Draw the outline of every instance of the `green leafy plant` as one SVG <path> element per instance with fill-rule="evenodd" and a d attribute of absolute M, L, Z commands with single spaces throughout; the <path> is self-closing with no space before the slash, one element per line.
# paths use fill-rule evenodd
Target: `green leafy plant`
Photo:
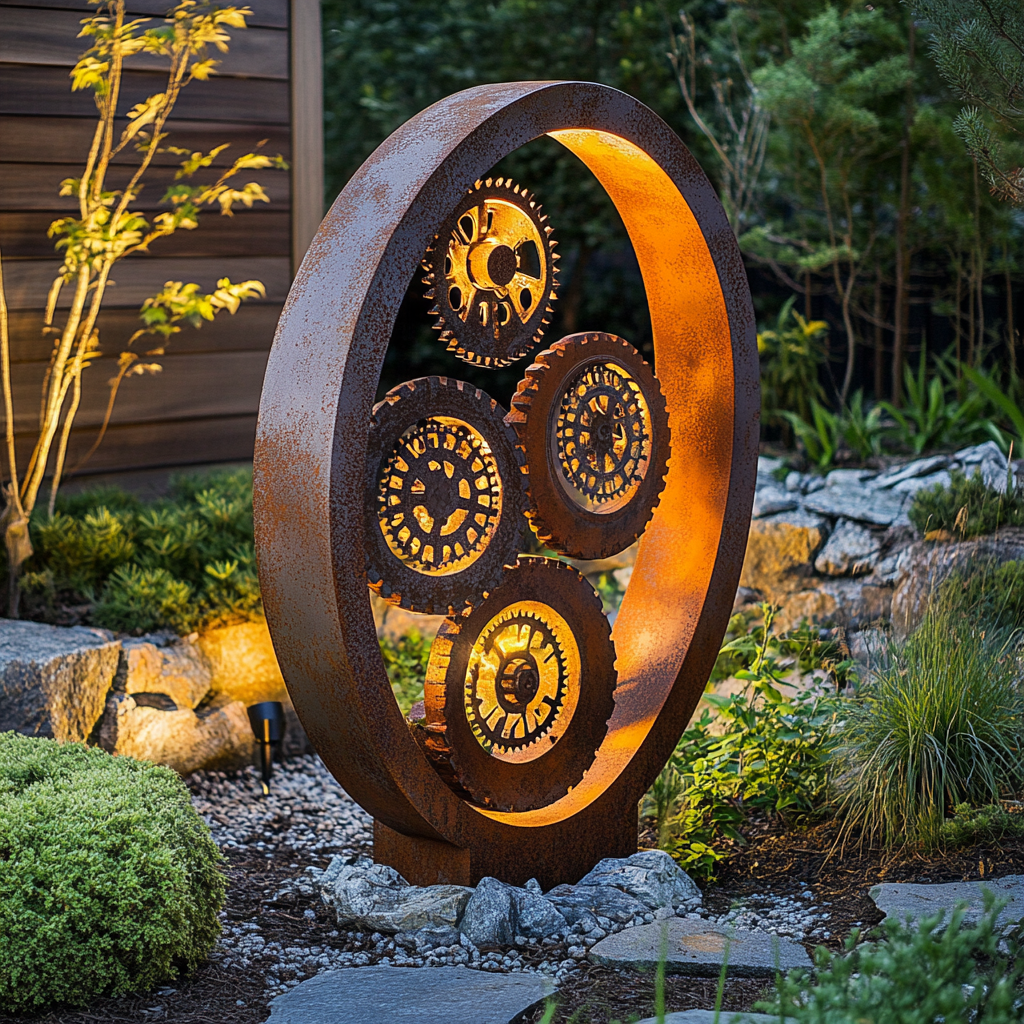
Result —
<path fill-rule="evenodd" d="M 386 636 L 378 641 L 395 697 L 403 714 L 407 714 L 414 704 L 423 699 L 425 677 L 432 641 L 414 628 L 396 639 Z"/>
<path fill-rule="evenodd" d="M 647 809 L 657 814 L 661 843 L 689 872 L 712 878 L 716 864 L 725 856 L 723 845 L 726 840 L 741 841 L 738 826 L 749 811 L 790 816 L 810 813 L 823 802 L 829 778 L 828 750 L 833 741 L 834 709 L 832 699 L 810 692 L 787 697 L 782 676 L 800 662 L 801 650 L 810 662 L 810 637 L 778 638 L 772 631 L 773 608 L 763 606 L 764 625 L 734 638 L 722 650 L 748 666 L 733 673 L 748 684 L 743 693 L 726 696 L 708 693 L 704 696 L 717 715 L 706 708 L 700 719 L 690 725 L 648 797 Z"/>
<path fill-rule="evenodd" d="M 148 504 L 108 488 L 60 499 L 54 516 L 36 515 L 31 524 L 35 552 L 22 579 L 28 615 L 52 621 L 61 620 L 60 608 L 78 608 L 81 617 L 107 628 L 137 634 L 160 628 L 182 632 L 261 617 L 262 609 L 253 542 L 251 472 L 242 470 L 178 478 L 169 498 Z"/>
<path fill-rule="evenodd" d="M 824 472 L 831 467 L 840 449 L 843 438 L 843 426 L 841 417 L 829 410 L 815 399 L 810 399 L 812 422 L 807 422 L 797 414 L 789 411 L 781 411 L 780 415 L 790 424 L 797 439 L 804 449 L 809 460 L 820 470 Z"/>
<path fill-rule="evenodd" d="M 29 525 L 45 476 L 50 476 L 49 514 L 53 512 L 66 461 L 70 435 L 81 400 L 83 372 L 101 358 L 99 316 L 115 264 L 130 255 L 149 252 L 150 245 L 179 231 L 196 229 L 202 208 L 215 206 L 230 217 L 235 206 L 270 201 L 261 186 L 253 181 L 237 188 L 232 180 L 244 170 L 285 166 L 283 160 L 254 153 L 243 154 L 209 184 L 192 184 L 193 177 L 211 167 L 226 145 L 204 154 L 164 145 L 168 121 L 184 88 L 215 75 L 218 62 L 209 51 L 227 52 L 231 29 L 246 29 L 247 7 L 218 7 L 195 0 L 180 0 L 158 26 L 149 28 L 150 19 L 127 20 L 125 0 L 91 0 L 98 12 L 82 21 L 80 36 L 92 42 L 71 71 L 71 91 L 91 91 L 98 111 L 97 127 L 80 176 L 62 181 L 60 194 L 77 199 L 77 215 L 53 220 L 48 232 L 63 260 L 49 290 L 42 331 L 53 342 L 43 382 L 38 437 L 20 481 L 16 454 L 9 318 L 0 271 L 0 375 L 3 383 L 9 482 L 4 491 L 6 506 L 2 520 L 8 555 L 8 616 L 19 616 L 19 570 L 32 552 Z M 127 377 L 161 372 L 160 364 L 149 360 L 164 354 L 163 346 L 186 322 L 198 326 L 224 309 L 234 313 L 244 299 L 265 295 L 264 285 L 256 280 L 234 283 L 223 277 L 213 293 L 203 294 L 197 285 L 168 281 L 161 292 L 144 300 L 140 313 L 142 325 L 125 343 L 112 379 L 106 413 L 95 443 L 79 464 L 88 459 L 104 437 L 120 386 Z M 119 111 L 124 60 L 138 54 L 167 61 L 166 86 L 126 111 Z M 169 208 L 150 219 L 135 207 L 155 155 L 168 152 L 186 156 L 162 200 Z M 110 167 L 132 148 L 139 154 L 125 187 L 111 190 L 107 178 Z M 63 288 L 73 289 L 63 327 L 54 325 Z M 132 345 L 147 335 L 156 335 L 159 346 L 140 354 Z"/>
<path fill-rule="evenodd" d="M 848 938 L 844 953 L 836 954 L 821 946 L 815 951 L 816 976 L 796 970 L 777 982 L 777 999 L 758 1008 L 802 1024 L 830 1021 L 839 1024 L 934 1024 L 937 1020 L 953 1024 L 1013 1024 L 1021 1019 L 1022 1001 L 1020 986 L 1024 970 L 1024 960 L 1014 958 L 1017 942 L 1006 956 L 1000 950 L 1000 928 L 997 923 L 998 911 L 1006 902 L 998 903 L 986 893 L 984 914 L 976 924 L 966 924 L 964 908 L 956 909 L 947 922 L 944 912 L 907 924 L 886 921 L 881 938 L 863 943 L 857 930 Z"/>
<path fill-rule="evenodd" d="M 972 845 L 980 841 L 998 840 L 1007 837 L 1017 837 L 1024 836 L 1024 814 L 1011 814 L 999 804 L 991 804 L 978 808 L 974 808 L 965 803 L 955 806 L 953 817 L 946 820 L 940 827 L 939 838 L 943 843 L 953 846 L 961 846 Z"/>
<path fill-rule="evenodd" d="M 969 477 L 961 471 L 954 471 L 948 486 L 939 485 L 917 491 L 907 512 L 911 522 L 922 536 L 938 530 L 959 538 L 972 537 L 991 533 L 1000 527 L 1024 525 L 1024 495 L 1015 487 L 1000 492 L 986 485 L 979 474 L 974 473 Z"/>
<path fill-rule="evenodd" d="M 789 412 L 806 421 L 811 417 L 811 400 L 824 404 L 825 394 L 819 379 L 819 372 L 825 361 L 828 326 L 824 321 L 804 319 L 793 307 L 797 296 L 791 296 L 784 304 L 777 318 L 775 328 L 758 332 L 757 343 L 761 364 L 762 414 L 766 424 L 789 422 L 783 413 Z"/>
<path fill-rule="evenodd" d="M 946 595 L 935 602 L 921 625 L 903 644 L 891 643 L 877 672 L 843 708 L 841 741 L 836 750 L 836 809 L 843 822 L 844 835 L 894 848 L 933 842 L 945 817 L 960 803 L 982 806 L 1019 791 L 1024 783 L 1024 692 L 1021 682 L 1021 645 L 1018 635 L 981 622 L 974 609 L 965 609 Z"/>
<path fill-rule="evenodd" d="M 94 997 L 143 990 L 193 969 L 210 953 L 220 929 L 218 918 L 226 890 L 220 855 L 182 782 L 170 769 L 124 757 L 115 758 L 96 748 L 0 733 L 0 958 L 0 1007 L 9 1012 L 27 1012 L 58 1004 L 82 1005 Z"/>

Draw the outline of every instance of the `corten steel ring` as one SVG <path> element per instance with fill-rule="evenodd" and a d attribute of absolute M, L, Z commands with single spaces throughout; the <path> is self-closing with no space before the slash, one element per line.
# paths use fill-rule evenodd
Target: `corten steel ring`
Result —
<path fill-rule="evenodd" d="M 684 144 L 656 114 L 628 95 L 594 83 L 527 82 L 481 86 L 449 97 L 418 114 L 389 137 L 356 172 L 325 218 L 292 285 L 269 360 L 260 408 L 255 457 L 255 522 L 263 600 L 281 668 L 300 719 L 328 768 L 375 820 L 375 855 L 420 885 L 444 879 L 469 884 L 488 874 L 517 884 L 535 875 L 543 886 L 576 880 L 602 857 L 627 855 L 636 849 L 636 803 L 664 765 L 701 696 L 727 625 L 744 555 L 756 474 L 759 398 L 754 316 L 741 254 L 714 189 Z M 487 810 L 459 798 L 436 773 L 413 738 L 393 696 L 376 639 L 363 558 L 365 463 L 370 414 L 384 356 L 400 303 L 429 243 L 467 189 L 505 155 L 547 133 L 581 159 L 607 189 L 630 235 L 648 293 L 657 371 L 669 410 L 673 452 L 661 503 L 645 532 L 614 629 L 619 683 L 607 735 L 585 780 L 560 801 L 522 813 Z"/>

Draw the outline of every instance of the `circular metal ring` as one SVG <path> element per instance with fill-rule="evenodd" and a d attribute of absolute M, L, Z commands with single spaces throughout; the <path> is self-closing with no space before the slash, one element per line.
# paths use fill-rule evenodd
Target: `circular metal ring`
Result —
<path fill-rule="evenodd" d="M 756 475 L 759 399 L 756 328 L 743 259 L 714 189 L 682 142 L 658 116 L 632 97 L 602 85 L 574 82 L 520 82 L 479 86 L 435 103 L 394 132 L 353 176 L 325 218 L 293 283 L 269 357 L 257 428 L 254 487 L 256 540 L 263 601 L 279 662 L 300 719 L 327 767 L 375 820 L 375 853 L 418 885 L 440 880 L 472 884 L 487 874 L 520 884 L 535 876 L 544 887 L 577 880 L 602 857 L 627 855 L 636 849 L 636 804 L 666 762 L 699 700 L 726 629 L 744 556 Z M 364 545 L 367 446 L 373 401 L 397 311 L 426 249 L 468 188 L 509 153 L 544 134 L 566 146 L 597 177 L 615 204 L 634 248 L 648 296 L 656 364 L 672 427 L 673 455 L 660 505 L 640 540 L 636 563 L 613 628 L 618 686 L 607 735 L 583 781 L 553 805 L 522 812 L 500 812 L 460 798 L 431 767 L 393 698 L 374 628 L 366 579 Z"/>
<path fill-rule="evenodd" d="M 428 752 L 454 784 L 482 806 L 505 811 L 521 811 L 550 805 L 578 785 L 595 759 L 614 708 L 615 659 L 608 621 L 596 592 L 573 567 L 557 560 L 523 557 L 481 605 L 459 617 L 445 619 L 432 646 L 424 693 Z"/>
<path fill-rule="evenodd" d="M 479 601 L 500 582 L 506 565 L 514 565 L 526 532 L 524 463 L 513 432 L 504 424 L 502 406 L 478 389 L 450 378 L 430 377 L 406 382 L 391 390 L 373 410 L 368 448 L 365 536 L 369 587 L 390 603 L 415 612 L 453 614 Z"/>
<path fill-rule="evenodd" d="M 667 408 L 657 379 L 635 348 L 623 339 L 600 331 L 570 335 L 538 355 L 518 387 L 506 422 L 514 427 L 524 450 L 529 473 L 530 521 L 539 538 L 556 551 L 580 559 L 602 559 L 625 549 L 641 534 L 658 504 L 668 469 L 670 438 Z"/>

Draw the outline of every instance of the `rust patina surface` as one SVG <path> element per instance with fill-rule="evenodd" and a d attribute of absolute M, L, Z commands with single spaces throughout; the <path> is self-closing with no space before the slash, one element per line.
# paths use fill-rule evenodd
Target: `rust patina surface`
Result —
<path fill-rule="evenodd" d="M 635 851 L 637 802 L 664 765 L 701 695 L 727 624 L 745 550 L 756 472 L 759 397 L 754 315 L 738 246 L 714 190 L 687 148 L 662 120 L 632 97 L 604 86 L 575 82 L 528 82 L 483 86 L 451 96 L 420 113 L 390 136 L 355 174 L 327 215 L 292 286 L 267 368 L 255 448 L 256 534 L 264 602 L 279 661 L 299 716 L 324 761 L 350 794 L 376 818 L 375 855 L 420 884 L 443 880 L 472 884 L 486 874 L 519 884 L 535 875 L 544 886 L 576 880 L 601 858 Z M 618 682 L 613 716 L 593 765 L 579 785 L 548 806 L 521 812 L 484 809 L 460 797 L 441 779 L 413 738 L 391 693 L 372 619 L 364 558 L 365 468 L 371 409 L 386 349 L 401 300 L 434 236 L 466 191 L 505 155 L 544 133 L 564 144 L 599 178 L 622 216 L 638 258 L 650 305 L 657 370 L 669 413 L 673 445 L 665 491 L 641 542 L 635 568 L 614 627 Z"/>

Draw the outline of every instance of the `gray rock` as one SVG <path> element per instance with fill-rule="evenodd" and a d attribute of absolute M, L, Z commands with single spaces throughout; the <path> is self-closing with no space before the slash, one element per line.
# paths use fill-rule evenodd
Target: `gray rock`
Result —
<path fill-rule="evenodd" d="M 801 487 L 803 494 L 811 494 L 817 492 L 825 487 L 825 478 L 812 474 L 808 474 L 804 476 Z"/>
<path fill-rule="evenodd" d="M 411 886 L 390 866 L 370 863 L 369 858 L 360 858 L 354 865 L 336 856 L 317 883 L 323 902 L 335 909 L 339 924 L 364 931 L 391 934 L 402 932 L 415 932 L 428 925 L 457 926 L 473 893 L 472 889 L 456 885 Z"/>
<path fill-rule="evenodd" d="M 890 488 L 903 482 L 914 478 L 926 476 L 948 468 L 950 464 L 950 458 L 944 454 L 917 460 L 902 466 L 893 468 L 874 478 L 868 486 L 872 489 L 879 489 Z"/>
<path fill-rule="evenodd" d="M 784 464 L 784 458 L 764 456 L 759 456 L 757 463 L 757 487 L 776 483 L 775 474 L 780 471 Z"/>
<path fill-rule="evenodd" d="M 869 894 L 878 908 L 886 914 L 886 920 L 895 920 L 902 923 L 906 918 L 917 919 L 945 910 L 948 916 L 960 904 L 966 904 L 964 923 L 976 922 L 983 913 L 984 890 L 988 890 L 998 898 L 1010 900 L 998 919 L 998 924 L 1003 925 L 1014 923 L 1024 918 L 1024 876 L 1014 875 L 988 881 L 935 884 L 901 883 L 884 883 L 872 887 Z"/>
<path fill-rule="evenodd" d="M 121 658 L 114 689 L 129 694 L 164 694 L 172 700 L 176 709 L 194 709 L 210 690 L 213 677 L 211 667 L 198 645 L 188 639 L 177 639 L 171 644 L 162 636 L 145 637 L 123 641 Z"/>
<path fill-rule="evenodd" d="M 755 493 L 752 511 L 752 518 L 757 519 L 770 515 L 798 508 L 798 500 L 794 495 L 776 485 L 772 484 L 761 487 Z"/>
<path fill-rule="evenodd" d="M 1006 493 L 1008 481 L 1008 464 L 1005 457 L 999 458 L 986 458 L 969 472 L 967 476 L 980 475 L 986 486 L 1000 493 Z"/>
<path fill-rule="evenodd" d="M 869 491 L 861 487 L 847 486 L 835 486 L 826 488 L 804 497 L 804 508 L 832 517 L 842 517 L 881 526 L 889 526 L 896 520 L 903 506 L 904 496 L 887 491 Z"/>
<path fill-rule="evenodd" d="M 825 519 L 802 510 L 794 510 L 751 522 L 740 580 L 740 587 L 757 592 L 773 603 L 782 604 L 786 594 L 806 587 L 805 577 L 812 575 L 814 558 L 827 537 L 828 529 Z"/>
<path fill-rule="evenodd" d="M 636 898 L 652 910 L 668 907 L 677 908 L 682 905 L 699 905 L 702 898 L 697 886 L 666 852 L 658 850 L 644 850 L 625 858 L 604 858 L 580 881 L 579 887 L 610 886 Z"/>
<path fill-rule="evenodd" d="M 853 630 L 862 628 L 890 616 L 893 588 L 870 577 L 854 578 L 837 578 L 815 581 L 814 588 L 791 593 L 785 596 L 775 620 L 775 626 L 780 631 L 792 630 L 805 620 L 810 623 L 838 625 Z"/>
<path fill-rule="evenodd" d="M 117 669 L 121 646 L 108 631 L 81 627 L 60 627 L 32 622 L 0 619 L 0 731 L 11 730 L 28 735 L 52 738 L 62 742 L 87 740 L 104 711 L 105 702 Z"/>
<path fill-rule="evenodd" d="M 981 463 L 987 459 L 1002 460 L 1005 465 L 1006 460 L 998 446 L 994 441 L 990 440 L 977 445 L 961 450 L 954 454 L 953 458 L 964 466 L 968 466 Z"/>
<path fill-rule="evenodd" d="M 800 493 L 802 489 L 803 479 L 803 475 L 795 470 L 788 473 L 784 481 L 785 491 L 793 493 Z"/>
<path fill-rule="evenodd" d="M 450 925 L 443 924 L 437 925 L 425 925 L 411 935 L 412 944 L 418 952 L 424 952 L 443 947 L 459 946 L 460 942 L 460 934 L 459 930 Z"/>
<path fill-rule="evenodd" d="M 548 937 L 563 937 L 567 930 L 567 921 L 551 902 L 535 891 L 526 888 L 515 890 L 513 895 L 515 914 L 515 934 L 528 938 L 540 939 Z"/>
<path fill-rule="evenodd" d="M 894 633 L 903 638 L 919 625 L 935 590 L 954 572 L 964 570 L 975 564 L 996 564 L 1024 559 L 1024 530 L 1017 528 L 1007 528 L 990 535 L 959 542 L 941 542 L 919 541 L 911 545 L 903 554 L 892 600 L 891 611 Z"/>
<path fill-rule="evenodd" d="M 461 922 L 461 932 L 476 946 L 510 945 L 515 937 L 515 905 L 513 887 L 490 877 L 485 877 L 480 881 L 467 904 Z"/>
<path fill-rule="evenodd" d="M 614 922 L 625 923 L 650 911 L 648 906 L 639 899 L 611 886 L 560 885 L 549 891 L 547 897 L 570 925 L 576 925 L 580 922 L 597 924 L 596 917 L 605 917 Z"/>
<path fill-rule="evenodd" d="M 539 975 L 493 973 L 471 970 L 461 966 L 416 970 L 399 967 L 368 966 L 326 972 L 300 984 L 272 1001 L 268 1024 L 474 1024 L 509 1024 L 520 1021 L 554 992 L 553 980 Z"/>
<path fill-rule="evenodd" d="M 714 1010 L 692 1009 L 666 1014 L 663 1019 L 664 1024 L 779 1024 L 779 1016 L 744 1012 L 721 1011 L 717 1017 Z M 658 1018 L 652 1017 L 638 1022 L 638 1024 L 658 1024 Z M 783 1018 L 783 1024 L 796 1024 L 795 1018 Z"/>
<path fill-rule="evenodd" d="M 871 480 L 877 476 L 877 472 L 873 470 L 857 469 L 836 469 L 827 474 L 824 485 L 829 488 L 838 487 L 842 488 L 857 487 Z"/>
<path fill-rule="evenodd" d="M 892 488 L 893 492 L 912 496 L 920 491 L 937 486 L 946 487 L 951 483 L 951 474 L 945 470 L 925 476 L 911 478 L 898 483 Z"/>
<path fill-rule="evenodd" d="M 838 523 L 815 561 L 815 567 L 818 572 L 828 576 L 861 575 L 871 572 L 877 562 L 881 546 L 880 536 L 861 525 L 842 518 Z"/>
<path fill-rule="evenodd" d="M 766 932 L 733 930 L 701 920 L 677 919 L 626 929 L 602 940 L 590 949 L 589 959 L 610 966 L 627 966 L 635 968 L 652 968 L 665 956 L 665 971 L 699 977 L 716 977 L 720 974 L 727 943 L 729 948 L 727 974 L 736 977 L 774 977 L 777 971 L 812 967 L 811 960 L 804 948 L 795 942 Z"/>

